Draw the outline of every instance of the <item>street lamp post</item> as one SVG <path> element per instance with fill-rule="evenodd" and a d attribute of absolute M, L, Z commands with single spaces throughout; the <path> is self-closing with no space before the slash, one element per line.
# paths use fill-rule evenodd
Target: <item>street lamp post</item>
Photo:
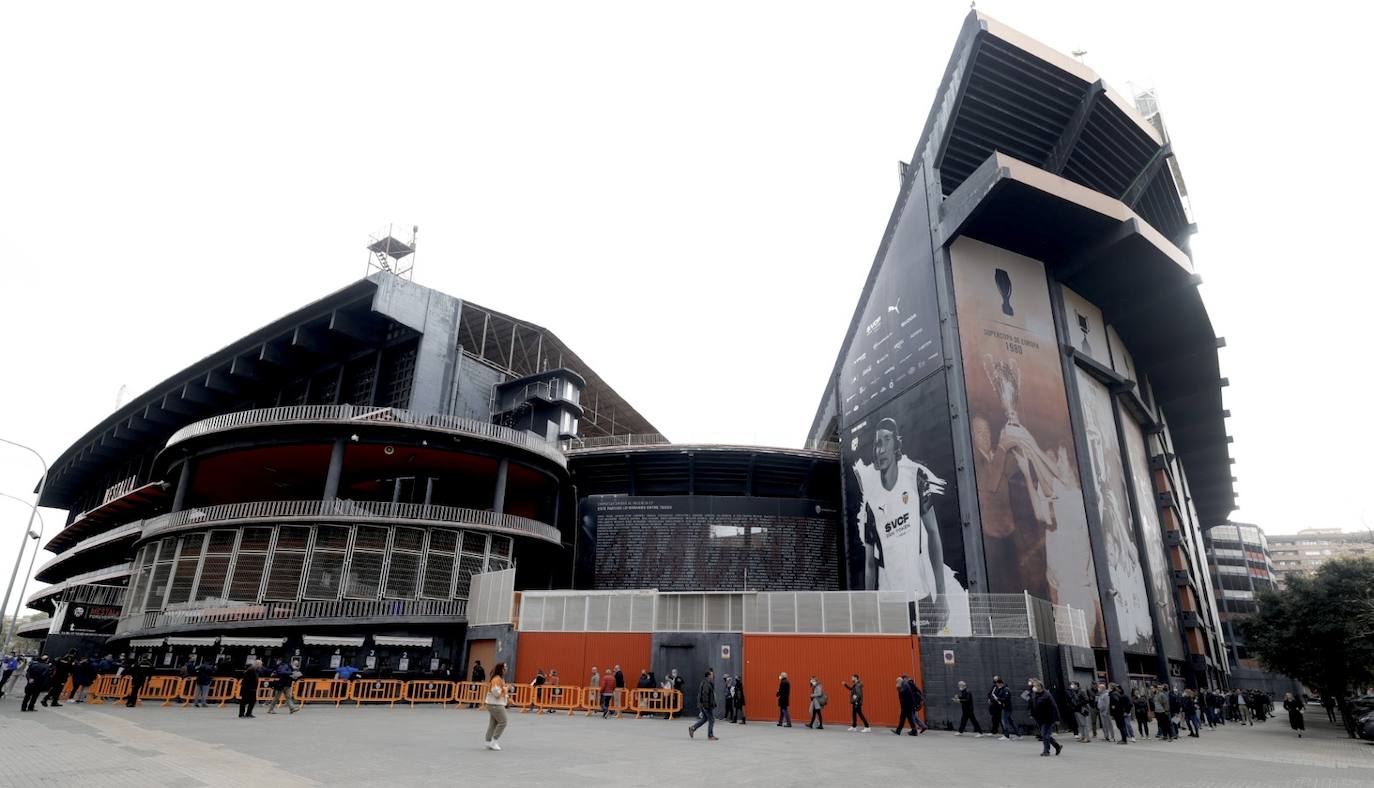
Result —
<path fill-rule="evenodd" d="M 0 619 L 8 607 L 15 580 L 18 574 L 26 541 L 33 528 L 33 522 L 37 515 L 38 503 L 42 496 L 48 473 L 48 465 L 41 455 L 31 447 L 0 437 L 0 442 L 21 448 L 31 453 L 38 458 L 43 467 L 43 474 L 40 480 L 35 500 L 32 505 L 28 522 L 21 537 L 21 548 L 17 557 L 4 597 L 4 601 L 0 605 Z"/>
<path fill-rule="evenodd" d="M 41 539 L 45 532 L 45 522 L 40 513 L 38 517 L 39 525 L 39 531 L 36 533 L 30 530 L 26 535 L 35 540 L 36 544 L 31 555 L 30 565 L 21 588 L 19 599 L 14 612 L 3 644 L 0 648 L 0 654 L 8 653 L 9 647 L 14 638 L 17 626 L 17 620 L 29 579 L 33 576 L 33 568 L 38 553 L 41 547 Z M 1 496 L 26 504 L 24 500 L 15 496 L 0 492 Z"/>

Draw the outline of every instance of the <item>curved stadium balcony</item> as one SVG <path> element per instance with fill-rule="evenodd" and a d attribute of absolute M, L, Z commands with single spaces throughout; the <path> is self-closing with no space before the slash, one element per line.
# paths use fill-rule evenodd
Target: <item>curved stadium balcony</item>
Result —
<path fill-rule="evenodd" d="M 55 597 L 66 589 L 86 585 L 108 584 L 114 581 L 126 580 L 132 574 L 132 565 L 129 561 L 113 566 L 109 566 L 75 575 L 57 583 L 36 591 L 25 600 L 25 605 L 29 607 L 35 607 L 34 602 Z"/>
<path fill-rule="evenodd" d="M 114 545 L 122 545 L 121 555 L 140 538 L 144 524 L 141 520 L 123 525 L 83 540 L 45 562 L 34 574 L 34 580 L 48 583 L 59 582 L 100 562 L 109 564 L 107 550 L 112 550 Z"/>
<path fill-rule="evenodd" d="M 219 415 L 191 424 L 172 434 L 165 444 L 167 448 L 204 436 L 238 430 L 291 425 L 319 425 L 374 426 L 440 433 L 479 439 L 530 452 L 553 462 L 561 468 L 566 468 L 566 459 L 556 444 L 541 439 L 530 433 L 486 422 L 454 416 L 422 413 L 394 408 L 347 405 L 302 405 L 255 409 Z"/>

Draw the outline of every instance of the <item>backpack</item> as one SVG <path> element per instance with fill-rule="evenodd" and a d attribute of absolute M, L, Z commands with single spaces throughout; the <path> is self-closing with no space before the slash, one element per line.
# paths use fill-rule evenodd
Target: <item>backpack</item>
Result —
<path fill-rule="evenodd" d="M 828 704 L 828 698 L 827 694 L 823 693 L 817 698 L 818 705 L 823 708 Z"/>

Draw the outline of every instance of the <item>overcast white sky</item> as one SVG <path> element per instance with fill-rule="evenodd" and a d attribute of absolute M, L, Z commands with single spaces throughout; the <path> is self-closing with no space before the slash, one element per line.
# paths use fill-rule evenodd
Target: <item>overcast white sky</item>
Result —
<path fill-rule="evenodd" d="M 134 395 L 234 339 L 363 275 L 367 233 L 390 221 L 421 226 L 416 281 L 543 325 L 557 333 L 672 440 L 801 445 L 897 193 L 896 161 L 910 158 L 969 3 L 482 3 L 9 4 L 0 31 L 0 229 L 4 244 L 0 318 L 0 436 L 32 445 L 50 460 L 113 409 L 121 384 Z M 1364 321 L 1374 290 L 1367 242 L 1370 6 L 1327 4 L 1157 2 L 982 2 L 979 9 L 1062 51 L 1086 49 L 1085 61 L 1126 95 L 1132 87 L 1157 87 L 1201 230 L 1192 247 L 1223 352 L 1241 507 L 1233 516 L 1281 533 L 1314 526 L 1371 526 L 1367 343 Z M 40 469 L 25 453 L 0 445 L 0 492 L 28 498 Z M 0 497 L 0 583 L 12 567 L 25 507 Z M 49 535 L 64 519 L 48 512 Z"/>

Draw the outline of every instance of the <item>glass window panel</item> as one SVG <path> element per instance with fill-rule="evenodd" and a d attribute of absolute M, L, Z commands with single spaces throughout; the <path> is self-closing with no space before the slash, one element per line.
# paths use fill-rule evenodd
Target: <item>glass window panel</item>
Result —
<path fill-rule="evenodd" d="M 348 598 L 377 599 L 380 583 L 383 560 L 383 553 L 355 552 L 352 557 L 345 594 Z"/>
<path fill-rule="evenodd" d="M 212 554 L 227 554 L 232 552 L 237 534 L 235 531 L 230 531 L 221 530 L 211 532 L 208 552 Z"/>
<path fill-rule="evenodd" d="M 160 545 L 159 561 L 170 561 L 175 554 L 176 537 L 168 537 L 161 540 Z"/>
<path fill-rule="evenodd" d="M 470 532 L 463 532 L 462 549 L 463 552 L 476 554 L 485 554 L 486 550 L 486 534 Z"/>
<path fill-rule="evenodd" d="M 242 539 L 239 547 L 239 551 L 266 551 L 269 547 L 271 542 L 272 528 L 256 527 L 244 529 Z"/>
<path fill-rule="evenodd" d="M 456 598 L 466 599 L 469 595 L 472 573 L 482 572 L 483 559 L 473 556 L 464 555 L 460 557 L 456 588 L 454 594 Z"/>
<path fill-rule="evenodd" d="M 431 530 L 429 537 L 429 550 L 452 553 L 456 552 L 458 532 L 440 529 Z"/>
<path fill-rule="evenodd" d="M 228 555 L 207 555 L 201 571 L 201 576 L 193 598 L 197 601 L 223 598 L 224 587 L 230 559 Z"/>
<path fill-rule="evenodd" d="M 422 590 L 422 595 L 429 598 L 440 599 L 448 599 L 453 576 L 453 567 L 454 559 L 452 555 L 441 553 L 431 550 L 427 557 Z"/>
<path fill-rule="evenodd" d="M 147 604 L 149 610 L 156 610 L 161 608 L 170 576 L 171 566 L 170 562 L 160 562 L 155 565 L 152 577 L 150 593 Z"/>
<path fill-rule="evenodd" d="M 182 537 L 181 558 L 194 557 L 198 557 L 201 553 L 201 549 L 205 536 L 204 534 L 193 534 Z"/>
<path fill-rule="evenodd" d="M 228 598 L 234 601 L 257 601 L 263 571 L 266 560 L 266 554 L 250 553 L 246 554 L 242 552 L 238 555 L 230 584 Z"/>
<path fill-rule="evenodd" d="M 350 532 L 350 528 L 346 526 L 328 525 L 317 526 L 315 549 L 332 549 L 343 550 L 347 548 Z"/>
<path fill-rule="evenodd" d="M 369 526 L 358 526 L 355 541 L 355 549 L 366 550 L 385 550 L 389 528 Z"/>
<path fill-rule="evenodd" d="M 399 527 L 394 529 L 393 544 L 393 550 L 422 551 L 424 543 L 424 531 L 419 529 Z"/>
<path fill-rule="evenodd" d="M 329 551 L 325 552 L 315 551 L 312 555 L 303 597 L 309 599 L 333 600 L 338 598 L 341 585 L 345 553 Z"/>
<path fill-rule="evenodd" d="M 277 550 L 307 550 L 311 528 L 303 526 L 283 526 L 279 528 L 276 547 Z"/>
<path fill-rule="evenodd" d="M 170 593 L 167 600 L 168 604 L 177 603 L 183 603 L 189 601 L 197 567 L 200 559 L 193 555 L 188 557 L 183 549 L 183 553 L 177 562 L 173 575 Z"/>
<path fill-rule="evenodd" d="M 305 554 L 301 552 L 284 552 L 278 551 L 274 555 L 263 600 L 292 601 L 296 599 L 305 558 Z"/>
<path fill-rule="evenodd" d="M 511 537 L 496 535 L 492 535 L 492 546 L 491 550 L 492 554 L 508 558 L 511 554 L 511 549 L 512 541 Z"/>
<path fill-rule="evenodd" d="M 420 565 L 420 556 L 416 553 L 402 553 L 392 553 L 388 569 L 384 596 L 391 598 L 412 599 L 415 595 Z"/>

